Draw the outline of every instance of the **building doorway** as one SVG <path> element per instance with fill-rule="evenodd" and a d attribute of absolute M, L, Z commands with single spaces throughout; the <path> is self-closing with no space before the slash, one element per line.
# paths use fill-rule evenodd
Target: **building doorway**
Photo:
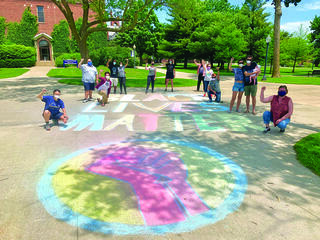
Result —
<path fill-rule="evenodd" d="M 40 61 L 51 61 L 50 51 L 49 42 L 45 40 L 40 40 L 39 43 L 39 49 Z"/>

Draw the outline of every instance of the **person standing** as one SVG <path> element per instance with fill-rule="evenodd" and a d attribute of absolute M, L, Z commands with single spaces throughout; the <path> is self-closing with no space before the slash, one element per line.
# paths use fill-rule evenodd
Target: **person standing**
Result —
<path fill-rule="evenodd" d="M 65 107 L 64 102 L 60 99 L 61 93 L 62 92 L 58 89 L 53 90 L 53 96 L 42 96 L 48 91 L 44 88 L 37 97 L 43 102 L 45 103 L 45 106 L 42 115 L 45 121 L 45 129 L 50 132 L 51 128 L 49 124 L 49 120 L 53 120 L 53 122 L 57 125 L 59 120 L 63 121 L 65 125 L 66 124 L 68 120 L 68 118 Z M 60 110 L 61 108 L 62 112 Z"/>
<path fill-rule="evenodd" d="M 93 100 L 92 95 L 93 90 L 94 92 L 94 86 L 95 80 L 97 80 L 98 73 L 96 67 L 94 67 L 91 59 L 88 59 L 87 64 L 83 64 L 84 59 L 82 58 L 80 62 L 79 63 L 78 68 L 80 68 L 82 72 L 82 80 L 84 87 L 85 94 L 85 98 L 83 99 L 83 103 L 85 103 Z"/>
<path fill-rule="evenodd" d="M 169 59 L 166 63 L 166 69 L 167 67 L 166 76 L 166 83 L 165 81 L 166 86 L 165 91 L 167 91 L 168 83 L 170 79 L 171 83 L 171 90 L 173 93 L 173 80 L 175 77 L 175 64 L 173 59 Z"/>
<path fill-rule="evenodd" d="M 252 103 L 252 114 L 256 114 L 255 110 L 256 104 L 257 83 L 257 81 L 251 81 L 250 83 L 250 76 L 255 74 L 259 75 L 260 72 L 254 72 L 254 68 L 255 69 L 257 65 L 256 63 L 252 61 L 253 59 L 253 57 L 249 55 L 246 59 L 246 65 L 242 67 L 242 70 L 244 74 L 245 80 L 245 86 L 244 91 L 245 89 L 246 103 L 246 109 L 245 113 L 249 113 L 250 112 L 249 107 L 250 109 L 250 97 L 251 95 Z"/>
<path fill-rule="evenodd" d="M 197 87 L 197 91 L 201 90 L 200 89 L 201 81 L 203 85 L 203 91 L 204 89 L 204 80 L 205 74 L 204 67 L 202 63 L 205 61 L 203 60 L 201 60 L 201 63 L 199 63 L 195 60 L 197 59 L 194 59 L 194 63 L 198 66 L 197 72 L 198 78 Z"/>
<path fill-rule="evenodd" d="M 116 93 L 116 89 L 118 84 L 118 69 L 119 65 L 118 67 L 117 62 L 114 58 L 113 62 L 112 59 L 109 59 L 106 65 L 109 68 L 110 72 L 110 79 L 112 83 L 112 85 L 114 88 L 114 94 Z"/>
<path fill-rule="evenodd" d="M 126 77 L 125 68 L 127 68 L 128 64 L 128 59 L 126 59 L 126 65 L 123 65 L 122 61 L 121 63 L 120 61 L 120 66 L 118 68 L 119 79 L 120 87 L 120 94 L 122 94 L 122 86 L 124 90 L 125 95 L 126 93 L 127 95 L 126 88 Z"/>
<path fill-rule="evenodd" d="M 290 122 L 291 115 L 293 114 L 293 103 L 291 98 L 286 96 L 288 92 L 287 86 L 283 85 L 278 88 L 278 94 L 276 95 L 270 96 L 265 98 L 264 93 L 266 89 L 266 87 L 262 87 L 261 89 L 260 100 L 262 103 L 271 103 L 271 110 L 269 111 L 265 111 L 263 115 L 263 120 L 266 126 L 265 130 L 262 132 L 265 133 L 271 131 L 270 126 L 270 121 L 274 122 L 274 126 L 276 126 L 280 128 L 280 132 L 285 132 L 285 130 L 287 126 Z"/>
<path fill-rule="evenodd" d="M 232 68 L 232 63 L 234 59 L 232 57 L 229 65 L 229 70 L 234 73 L 235 77 L 235 81 L 232 90 L 232 98 L 230 103 L 230 107 L 228 112 L 232 112 L 232 109 L 238 94 L 238 96 L 236 108 L 236 112 L 240 112 L 239 108 L 240 106 L 244 90 L 244 75 L 242 70 L 243 64 L 243 60 L 239 60 L 238 62 L 239 68 Z"/>
<path fill-rule="evenodd" d="M 202 63 L 204 67 L 205 76 L 204 79 L 204 93 L 203 97 L 205 97 L 208 90 L 208 86 L 210 82 L 212 77 L 213 71 L 211 68 L 211 64 L 209 63 L 205 64 L 204 60 L 203 59 L 203 63 Z"/>
<path fill-rule="evenodd" d="M 154 91 L 154 87 L 156 76 L 156 69 L 154 65 L 154 63 L 152 60 L 151 65 L 148 69 L 148 63 L 146 63 L 146 65 L 145 69 L 149 71 L 147 79 L 147 85 L 145 93 L 147 94 L 148 92 L 148 90 L 151 82 L 152 90 L 152 94 Z"/>

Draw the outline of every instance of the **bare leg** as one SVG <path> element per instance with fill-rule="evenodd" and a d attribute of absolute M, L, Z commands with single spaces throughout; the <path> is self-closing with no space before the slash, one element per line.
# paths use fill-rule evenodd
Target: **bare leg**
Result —
<path fill-rule="evenodd" d="M 114 86 L 114 93 L 116 93 L 117 86 Z"/>
<path fill-rule="evenodd" d="M 231 113 L 236 97 L 238 92 L 234 91 L 232 93 L 232 98 L 230 104 L 230 108 L 229 109 Z"/>
<path fill-rule="evenodd" d="M 256 96 L 252 96 L 252 114 L 256 115 L 254 114 L 256 114 L 255 110 L 256 104 Z"/>
<path fill-rule="evenodd" d="M 45 110 L 43 113 L 43 117 L 46 123 L 49 123 L 50 115 L 51 117 L 51 112 L 49 110 Z"/>
<path fill-rule="evenodd" d="M 239 111 L 239 109 L 241 102 L 243 94 L 243 92 L 239 92 L 238 97 L 236 109 L 236 111 Z"/>
<path fill-rule="evenodd" d="M 246 96 L 246 113 L 249 113 L 250 99 L 250 95 Z"/>
<path fill-rule="evenodd" d="M 167 88 L 169 80 L 170 79 L 166 79 L 166 83 L 165 81 L 166 85 L 165 83 L 166 86 L 165 91 L 167 91 Z"/>
<path fill-rule="evenodd" d="M 88 99 L 89 95 L 89 91 L 85 91 L 85 99 Z"/>
<path fill-rule="evenodd" d="M 89 98 L 92 98 L 92 90 L 90 90 L 89 93 Z"/>
<path fill-rule="evenodd" d="M 172 93 L 173 91 L 173 79 L 171 79 L 171 83 Z"/>

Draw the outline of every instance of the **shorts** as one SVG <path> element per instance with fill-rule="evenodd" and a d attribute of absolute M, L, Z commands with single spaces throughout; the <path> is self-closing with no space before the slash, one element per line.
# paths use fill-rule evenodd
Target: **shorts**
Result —
<path fill-rule="evenodd" d="M 241 84 L 235 83 L 232 89 L 232 91 L 239 92 L 244 92 L 245 90 L 243 89 L 245 89 L 243 84 Z"/>
<path fill-rule="evenodd" d="M 245 96 L 249 96 L 252 95 L 250 96 L 255 97 L 257 92 L 257 85 L 249 85 L 244 87 L 245 92 Z"/>
<path fill-rule="evenodd" d="M 112 86 L 115 86 L 115 88 L 118 84 L 118 78 L 110 78 L 111 83 L 112 81 Z"/>
<path fill-rule="evenodd" d="M 84 82 L 83 83 L 85 92 L 86 91 L 93 91 L 95 86 L 94 87 L 94 83 Z"/>
<path fill-rule="evenodd" d="M 166 75 L 166 79 L 174 79 L 174 74 L 172 73 L 168 73 L 167 71 Z"/>
<path fill-rule="evenodd" d="M 50 112 L 51 113 L 50 118 L 50 120 L 55 119 L 53 120 L 58 120 L 62 117 L 60 116 L 63 116 L 63 113 L 59 112 L 60 113 L 56 113 L 54 114 Z"/>

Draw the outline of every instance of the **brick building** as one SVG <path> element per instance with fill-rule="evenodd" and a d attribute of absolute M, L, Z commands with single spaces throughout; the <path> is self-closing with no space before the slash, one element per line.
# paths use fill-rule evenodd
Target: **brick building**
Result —
<path fill-rule="evenodd" d="M 0 0 L 0 16 L 5 17 L 7 22 L 19 22 L 26 7 L 30 7 L 32 13 L 38 17 L 39 26 L 37 35 L 34 38 L 37 51 L 37 65 L 54 65 L 53 56 L 53 50 L 51 43 L 51 34 L 53 30 L 54 24 L 58 24 L 61 20 L 65 19 L 64 15 L 61 12 L 50 0 Z M 73 13 L 74 18 L 76 19 L 82 16 L 82 4 L 70 4 L 70 7 Z M 112 22 L 110 25 L 114 26 L 120 24 Z"/>

